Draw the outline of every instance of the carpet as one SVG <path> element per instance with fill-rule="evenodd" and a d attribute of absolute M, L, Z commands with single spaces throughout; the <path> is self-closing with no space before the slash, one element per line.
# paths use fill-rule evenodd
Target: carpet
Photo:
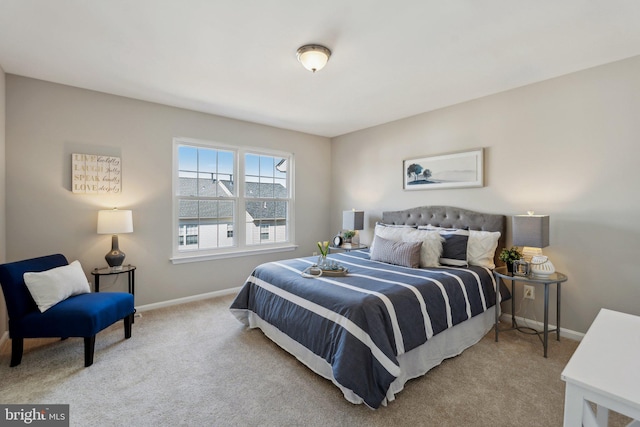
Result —
<path fill-rule="evenodd" d="M 119 322 L 97 334 L 94 365 L 84 369 L 82 338 L 26 340 L 22 365 L 9 369 L 10 342 L 5 343 L 0 351 L 0 402 L 26 404 L 70 403 L 70 425 L 75 426 L 491 426 L 562 426 L 564 387 L 559 375 L 579 343 L 567 339 L 551 340 L 547 360 L 542 355 L 542 346 L 537 337 L 512 331 L 502 334 L 497 344 L 491 331 L 476 345 L 430 371 L 423 377 L 410 381 L 389 405 L 376 410 L 347 402 L 333 384 L 315 374 L 256 330 L 246 330 L 228 310 L 233 295 L 148 311 L 135 319 L 132 338 L 124 341 L 123 324 Z M 624 426 L 629 419 L 612 413 L 610 426 Z"/>

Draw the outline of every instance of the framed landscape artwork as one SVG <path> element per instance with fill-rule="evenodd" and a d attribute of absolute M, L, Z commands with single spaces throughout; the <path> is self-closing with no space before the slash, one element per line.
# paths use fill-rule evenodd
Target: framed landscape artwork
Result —
<path fill-rule="evenodd" d="M 410 190 L 441 189 L 448 188 L 483 187 L 483 147 L 469 151 L 452 153 L 403 160 L 404 190 Z"/>

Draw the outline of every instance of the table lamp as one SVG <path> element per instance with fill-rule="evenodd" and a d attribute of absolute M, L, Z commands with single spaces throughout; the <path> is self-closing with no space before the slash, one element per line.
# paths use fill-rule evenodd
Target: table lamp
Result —
<path fill-rule="evenodd" d="M 516 215 L 512 217 L 513 246 L 523 246 L 522 252 L 526 260 L 531 263 L 531 273 L 536 276 L 542 276 L 549 275 L 555 272 L 555 268 L 548 258 L 542 254 L 542 248 L 549 246 L 549 215 L 535 215 L 533 211 L 529 211 L 526 215 Z"/>
<path fill-rule="evenodd" d="M 358 211 L 354 209 L 347 211 L 343 211 L 343 222 L 342 226 L 343 230 L 355 232 L 352 238 L 352 243 L 357 244 L 359 239 L 357 237 L 358 235 L 357 230 L 364 230 L 364 211 Z"/>
<path fill-rule="evenodd" d="M 104 256 L 112 271 L 117 271 L 122 270 L 122 265 L 125 258 L 125 253 L 120 251 L 118 243 L 118 234 L 133 232 L 132 210 L 119 210 L 115 208 L 111 210 L 100 210 L 98 213 L 97 234 L 112 234 L 112 249 Z"/>

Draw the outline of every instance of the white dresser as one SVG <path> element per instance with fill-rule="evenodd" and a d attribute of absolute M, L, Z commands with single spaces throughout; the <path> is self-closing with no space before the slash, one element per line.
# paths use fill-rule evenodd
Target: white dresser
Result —
<path fill-rule="evenodd" d="M 564 427 L 576 427 L 607 426 L 609 409 L 630 417 L 636 420 L 640 420 L 640 317 L 602 308 L 560 376 L 566 383 L 564 415 Z M 595 415 L 587 401 L 597 404 L 597 410 Z M 640 427 L 640 421 L 633 421 L 629 426 Z"/>

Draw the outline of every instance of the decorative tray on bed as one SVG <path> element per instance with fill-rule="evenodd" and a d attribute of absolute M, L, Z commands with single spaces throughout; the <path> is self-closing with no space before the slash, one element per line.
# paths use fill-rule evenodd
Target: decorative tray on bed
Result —
<path fill-rule="evenodd" d="M 348 272 L 348 269 L 344 267 L 340 266 L 336 269 L 322 269 L 322 275 L 325 276 L 331 276 L 335 277 L 346 276 Z"/>
<path fill-rule="evenodd" d="M 341 265 L 337 263 L 333 262 L 322 266 L 315 264 L 309 267 L 302 272 L 302 276 L 306 278 L 315 278 L 323 276 L 332 277 L 340 277 L 347 276 L 348 269 Z"/>

